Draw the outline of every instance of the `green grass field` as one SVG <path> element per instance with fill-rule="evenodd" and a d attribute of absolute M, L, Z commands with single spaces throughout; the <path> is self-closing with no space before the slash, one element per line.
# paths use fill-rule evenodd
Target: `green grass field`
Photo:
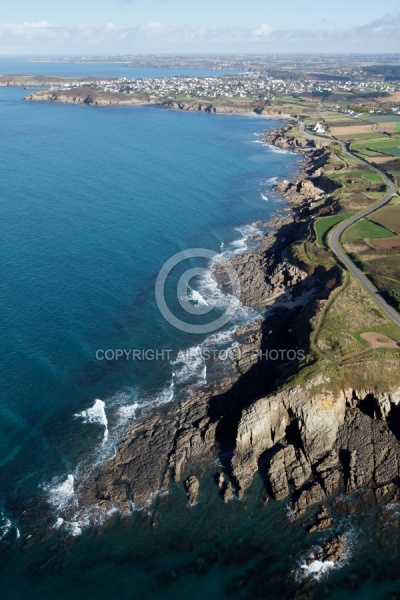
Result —
<path fill-rule="evenodd" d="M 323 217 L 319 219 L 314 223 L 314 227 L 317 238 L 317 245 L 321 247 L 325 245 L 326 235 L 330 229 L 332 229 L 335 225 L 348 218 L 352 216 L 352 213 L 347 213 L 345 214 L 335 215 L 327 217 Z"/>
<path fill-rule="evenodd" d="M 394 234 L 388 230 L 372 222 L 367 219 L 363 219 L 358 222 L 345 231 L 342 237 L 342 242 L 354 242 L 359 240 L 368 239 L 376 239 L 383 238 L 394 237 Z"/>
<path fill-rule="evenodd" d="M 400 157 L 400 147 L 387 147 L 381 150 L 385 153 L 396 157 Z"/>
<path fill-rule="evenodd" d="M 381 176 L 376 173 L 368 173 L 363 176 L 364 178 L 365 179 L 371 182 L 375 182 L 382 183 L 383 181 Z"/>
<path fill-rule="evenodd" d="M 369 115 L 371 116 L 367 116 L 363 117 L 363 120 L 368 121 L 374 123 L 382 123 L 393 122 L 398 121 L 398 122 L 400 126 L 400 116 L 392 115 Z"/>
<path fill-rule="evenodd" d="M 354 171 L 341 171 L 336 173 L 330 174 L 329 173 L 329 178 L 334 179 L 338 179 L 342 177 L 349 177 L 360 176 L 368 173 L 368 171 L 364 170 L 358 170 Z"/>
<path fill-rule="evenodd" d="M 377 150 L 379 150 L 391 147 L 400 147 L 400 138 L 381 138 L 383 137 L 378 138 L 371 137 L 360 143 L 351 144 L 354 149 L 362 149 L 366 147 Z"/>

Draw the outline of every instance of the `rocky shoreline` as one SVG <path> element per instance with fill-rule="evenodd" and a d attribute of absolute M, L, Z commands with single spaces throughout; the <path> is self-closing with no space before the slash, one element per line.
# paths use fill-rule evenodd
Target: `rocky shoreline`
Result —
<path fill-rule="evenodd" d="M 151 100 L 121 93 L 98 92 L 90 88 L 80 88 L 67 90 L 44 90 L 32 93 L 23 99 L 27 102 L 47 102 L 97 107 L 124 106 L 153 106 L 161 108 L 191 112 L 201 112 L 211 114 L 248 114 L 262 116 L 268 118 L 275 118 L 291 120 L 292 116 L 288 114 L 283 114 L 275 110 L 271 111 L 267 104 L 261 101 L 254 101 L 244 100 L 239 102 L 227 101 L 223 103 L 219 102 L 181 101 L 169 99 L 163 100 Z"/>
<path fill-rule="evenodd" d="M 314 361 L 310 347 L 311 330 L 304 325 L 304 311 L 311 316 L 341 281 L 341 272 L 338 266 L 326 273 L 306 269 L 292 263 L 287 251 L 291 244 L 302 241 L 310 231 L 314 203 L 327 193 L 323 167 L 327 159 L 326 147 L 288 136 L 288 125 L 268 133 L 264 143 L 299 152 L 305 157 L 302 170 L 296 182 L 277 182 L 275 190 L 287 198 L 291 212 L 267 224 L 273 231 L 253 238 L 256 247 L 229 259 L 240 279 L 243 303 L 267 315 L 262 322 L 236 331 L 236 346 L 222 376 L 205 386 L 189 388 L 179 402 L 145 412 L 127 429 L 114 457 L 96 469 L 79 491 L 76 505 L 62 516 L 67 521 L 95 522 L 117 510 L 124 516 L 135 510 L 156 510 L 159 502 L 173 484 L 179 484 L 195 516 L 197 497 L 202 494 L 202 480 L 215 464 L 215 492 L 224 502 L 245 496 L 257 472 L 264 482 L 265 497 L 288 503 L 294 520 L 314 515 L 308 529 L 310 533 L 332 529 L 334 519 L 322 505 L 333 501 L 350 506 L 351 502 L 343 499 L 358 494 L 377 505 L 400 500 L 397 483 L 400 473 L 400 445 L 396 423 L 400 412 L 400 388 L 377 389 L 374 385 L 359 387 L 353 386 L 351 372 L 344 372 L 341 385 L 335 387 L 329 377 L 321 373 L 300 380 L 296 376 Z M 340 534 L 322 547 L 314 560 L 342 562 L 346 539 Z M 366 380 L 380 366 L 372 362 L 365 372 Z M 266 356 L 277 349 L 282 353 L 279 359 L 270 361 Z M 288 351 L 295 351 L 296 359 L 288 360 Z M 217 264 L 216 276 L 224 283 Z"/>

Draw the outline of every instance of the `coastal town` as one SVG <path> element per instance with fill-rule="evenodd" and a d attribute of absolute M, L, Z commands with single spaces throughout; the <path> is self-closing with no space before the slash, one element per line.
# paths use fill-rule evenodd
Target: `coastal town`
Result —
<path fill-rule="evenodd" d="M 333 79 L 324 81 L 312 79 L 304 80 L 289 80 L 273 78 L 266 73 L 249 73 L 241 75 L 227 75 L 211 77 L 178 76 L 168 77 L 130 79 L 125 77 L 114 80 L 107 79 L 101 80 L 85 80 L 73 82 L 67 82 L 54 86 L 56 90 L 63 91 L 90 87 L 96 92 L 132 94 L 144 97 L 149 101 L 161 98 L 187 99 L 200 98 L 212 100 L 219 99 L 248 99 L 268 101 L 274 101 L 276 97 L 290 97 L 313 96 L 322 98 L 336 92 L 350 92 L 369 97 L 383 97 L 400 90 L 400 83 L 376 81 L 338 80 Z"/>

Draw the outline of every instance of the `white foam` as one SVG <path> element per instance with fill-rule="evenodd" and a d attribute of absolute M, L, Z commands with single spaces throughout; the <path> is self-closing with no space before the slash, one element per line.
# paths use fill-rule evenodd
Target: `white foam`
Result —
<path fill-rule="evenodd" d="M 230 342 L 236 330 L 236 327 L 226 330 L 222 331 L 209 335 L 203 343 L 203 347 L 214 346 L 219 347 L 226 344 Z"/>
<path fill-rule="evenodd" d="M 118 409 L 118 414 L 121 420 L 126 421 L 130 419 L 134 419 L 136 415 L 137 409 L 139 408 L 139 404 L 136 402 L 135 403 L 130 405 L 122 406 Z"/>
<path fill-rule="evenodd" d="M 72 522 L 67 522 L 65 523 L 68 533 L 74 537 L 76 537 L 82 534 L 82 528 L 78 522 L 74 521 Z"/>
<path fill-rule="evenodd" d="M 335 563 L 332 561 L 326 561 L 314 560 L 309 564 L 305 563 L 301 564 L 299 568 L 300 568 L 305 578 L 312 577 L 317 580 L 321 579 L 326 573 L 335 567 Z"/>
<path fill-rule="evenodd" d="M 206 301 L 198 291 L 193 289 L 189 287 L 188 294 L 188 299 L 196 305 L 208 306 L 208 304 Z"/>
<path fill-rule="evenodd" d="M 53 527 L 54 529 L 58 529 L 63 525 L 64 521 L 64 519 L 59 517 L 56 522 Z"/>
<path fill-rule="evenodd" d="M 157 406 L 168 403 L 172 401 L 174 397 L 175 389 L 174 376 L 170 384 L 163 389 L 159 394 L 158 393 L 151 404 Z"/>
<path fill-rule="evenodd" d="M 12 524 L 10 520 L 5 518 L 2 514 L 2 524 L 0 527 L 0 541 L 2 541 L 12 529 Z"/>
<path fill-rule="evenodd" d="M 277 184 L 279 181 L 279 177 L 273 177 L 271 178 L 270 178 L 266 181 L 270 184 Z"/>
<path fill-rule="evenodd" d="M 280 154 L 296 154 L 292 151 L 291 151 L 268 144 L 265 144 L 272 152 Z"/>
<path fill-rule="evenodd" d="M 47 485 L 43 486 L 48 493 L 48 501 L 55 509 L 59 511 L 64 509 L 72 505 L 76 504 L 77 501 L 74 489 L 74 476 L 70 474 L 65 481 L 51 485 Z"/>
<path fill-rule="evenodd" d="M 84 423 L 96 423 L 104 427 L 104 431 L 103 444 L 107 441 L 109 433 L 108 428 L 108 423 L 106 414 L 105 409 L 105 404 L 102 400 L 96 399 L 92 407 L 79 413 L 73 415 L 77 418 L 82 418 Z"/>
<path fill-rule="evenodd" d="M 260 194 L 261 198 L 265 201 L 268 202 L 269 200 L 269 199 L 265 194 L 261 193 Z"/>
<path fill-rule="evenodd" d="M 202 345 L 197 345 L 184 350 L 179 350 L 176 360 L 171 364 L 174 368 L 174 379 L 177 384 L 181 385 L 190 383 L 195 384 L 205 382 L 205 362 L 202 353 Z"/>

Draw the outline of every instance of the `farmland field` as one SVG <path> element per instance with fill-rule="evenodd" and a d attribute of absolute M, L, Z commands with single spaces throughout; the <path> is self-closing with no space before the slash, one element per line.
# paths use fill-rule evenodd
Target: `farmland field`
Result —
<path fill-rule="evenodd" d="M 376 173 L 367 173 L 363 175 L 364 179 L 365 179 L 371 182 L 377 182 L 382 183 L 383 181 L 381 176 Z"/>
<path fill-rule="evenodd" d="M 337 179 L 343 177 L 351 177 L 363 175 L 368 173 L 367 169 L 363 170 L 349 171 L 341 171 L 331 174 L 328 176 L 332 179 Z"/>
<path fill-rule="evenodd" d="M 330 229 L 340 222 L 352 216 L 351 212 L 346 214 L 343 214 L 326 217 L 321 218 L 316 221 L 314 225 L 317 236 L 317 244 L 323 247 L 326 234 Z"/>
<path fill-rule="evenodd" d="M 385 150 L 390 147 L 400 147 L 400 139 L 396 138 L 379 138 L 370 138 L 362 142 L 353 144 L 352 147 L 355 149 L 361 149 L 366 147 L 370 148 L 374 150 L 380 150 L 384 149 Z"/>
<path fill-rule="evenodd" d="M 374 240 L 371 242 L 374 247 L 381 250 L 389 250 L 397 248 L 400 248 L 400 237 L 397 237 L 393 238 L 383 238 Z"/>
<path fill-rule="evenodd" d="M 369 218 L 376 223 L 386 228 L 395 233 L 400 234 L 400 206 L 387 206 L 383 208 L 372 214 Z"/>
<path fill-rule="evenodd" d="M 373 239 L 394 237 L 393 233 L 385 228 L 366 219 L 362 219 L 345 231 L 342 238 L 344 242 L 353 242 L 358 240 L 369 239 Z"/>
<path fill-rule="evenodd" d="M 393 115 L 371 115 L 363 118 L 365 119 L 363 120 L 369 121 L 373 123 L 381 123 L 396 122 L 400 123 L 400 116 L 397 117 Z"/>

